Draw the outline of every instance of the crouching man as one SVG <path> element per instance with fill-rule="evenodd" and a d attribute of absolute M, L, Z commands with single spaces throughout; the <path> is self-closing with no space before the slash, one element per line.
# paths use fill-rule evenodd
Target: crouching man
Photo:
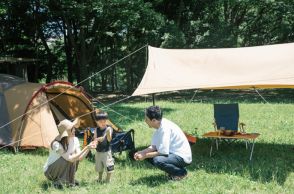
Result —
<path fill-rule="evenodd" d="M 162 112 L 159 106 L 151 106 L 145 110 L 145 121 L 149 127 L 155 129 L 150 146 L 143 150 L 139 151 L 134 154 L 134 160 L 143 160 L 147 159 L 151 164 L 167 173 L 171 180 L 181 180 L 187 176 L 187 171 L 185 167 L 192 163 L 192 155 L 190 146 L 188 141 L 185 135 L 181 129 L 177 125 L 171 121 L 162 117 Z"/>

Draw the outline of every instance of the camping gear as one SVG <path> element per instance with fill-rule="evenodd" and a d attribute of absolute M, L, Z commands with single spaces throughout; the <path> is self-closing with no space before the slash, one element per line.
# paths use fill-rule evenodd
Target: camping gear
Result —
<path fill-rule="evenodd" d="M 61 120 L 66 119 L 71 120 L 79 116 L 86 115 L 80 118 L 81 127 L 95 126 L 95 121 L 91 114 L 86 114 L 94 110 L 89 99 L 81 87 L 77 87 L 70 83 L 61 81 L 47 84 L 30 83 L 18 77 L 4 74 L 0 74 L 0 111 L 1 115 L 0 120 L 0 146 L 4 146 L 8 145 L 17 148 L 44 147 L 48 148 L 53 139 L 59 135 L 57 125 Z"/>
<path fill-rule="evenodd" d="M 122 131 L 116 131 L 113 133 L 113 137 L 111 143 L 110 142 L 112 153 L 122 153 L 122 151 L 126 151 L 127 150 L 131 151 L 131 152 L 135 150 L 134 132 L 134 129 L 130 129 L 130 130 L 126 132 Z"/>
<path fill-rule="evenodd" d="M 228 89 L 271 88 L 294 88 L 294 57 L 293 53 L 294 47 L 294 43 L 288 43 L 286 44 L 281 44 L 261 46 L 236 48 L 193 49 L 165 49 L 148 46 L 148 63 L 145 73 L 141 82 L 132 95 L 133 96 L 171 91 L 194 89 Z"/>
<path fill-rule="evenodd" d="M 127 131 L 126 132 L 121 129 L 118 128 L 113 130 L 112 139 L 110 143 L 112 154 L 119 153 L 121 154 L 123 150 L 124 151 L 129 151 L 130 156 L 132 159 L 131 155 L 135 152 L 135 150 L 134 129 L 129 129 L 131 130 Z M 94 128 L 87 128 L 83 133 L 84 135 L 84 139 L 83 146 L 85 146 L 89 144 L 90 142 L 94 140 L 94 130 L 97 130 Z"/>
<path fill-rule="evenodd" d="M 221 130 L 221 134 L 227 136 L 231 136 L 235 134 L 236 134 L 236 130 Z"/>
<path fill-rule="evenodd" d="M 184 133 L 190 145 L 194 145 L 196 143 L 197 139 L 196 137 L 191 134 L 189 134 L 185 132 Z"/>
<path fill-rule="evenodd" d="M 239 109 L 238 104 L 214 104 L 214 107 L 215 129 L 220 130 L 229 130 L 236 131 L 238 130 L 239 116 Z"/>
<path fill-rule="evenodd" d="M 215 120 L 214 125 L 215 131 L 209 132 L 204 134 L 203 137 L 206 137 L 212 139 L 212 142 L 210 152 L 210 157 L 212 154 L 213 146 L 215 143 L 217 151 L 218 149 L 219 141 L 223 141 L 227 143 L 231 143 L 237 140 L 245 140 L 246 145 L 246 149 L 248 148 L 248 144 L 251 145 L 250 158 L 249 157 L 250 162 L 252 159 L 252 155 L 254 150 L 255 140 L 260 134 L 256 133 L 252 134 L 250 133 L 246 133 L 244 129 L 245 124 L 243 123 L 239 123 L 239 108 L 238 104 L 214 104 L 214 116 Z M 240 126 L 240 128 L 237 127 Z"/>
<path fill-rule="evenodd" d="M 137 89 L 133 92 L 132 96 L 136 96 L 149 94 L 153 94 L 153 104 L 155 104 L 154 95 L 156 93 L 171 91 L 195 89 L 252 89 L 267 88 L 294 88 L 294 56 L 292 53 L 294 49 L 294 43 L 289 43 L 285 44 L 280 44 L 261 46 L 234 48 L 193 49 L 165 49 L 148 46 L 148 63 L 143 77 Z"/>

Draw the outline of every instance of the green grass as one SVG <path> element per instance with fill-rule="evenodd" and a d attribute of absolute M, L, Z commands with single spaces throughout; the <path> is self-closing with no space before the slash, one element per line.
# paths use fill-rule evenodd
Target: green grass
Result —
<path fill-rule="evenodd" d="M 128 159 L 126 153 L 117 156 L 112 183 L 107 185 L 95 183 L 96 175 L 94 168 L 94 162 L 86 159 L 81 162 L 76 177 L 81 182 L 81 186 L 77 188 L 66 188 L 62 190 L 58 190 L 52 187 L 49 181 L 44 177 L 42 169 L 48 154 L 48 150 L 25 151 L 15 154 L 5 150 L 0 150 L 0 193 L 41 193 L 45 192 L 56 193 L 141 193 L 239 193 L 294 193 L 294 103 L 266 104 L 251 102 L 240 103 L 240 121 L 245 122 L 248 132 L 258 132 L 262 135 L 257 139 L 253 156 L 253 161 L 249 163 L 249 150 L 246 150 L 244 142 L 238 142 L 230 145 L 222 144 L 219 150 L 209 158 L 210 140 L 201 138 L 202 134 L 213 129 L 212 123 L 213 119 L 212 104 L 196 102 L 190 103 L 173 102 L 169 101 L 156 101 L 164 110 L 164 117 L 172 120 L 178 124 L 182 129 L 199 137 L 197 143 L 192 146 L 193 162 L 188 168 L 188 178 L 178 182 L 168 181 L 164 173 L 154 168 L 146 162 L 134 162 Z M 143 103 L 133 102 L 129 103 L 122 103 L 110 108 L 125 115 L 125 118 L 108 109 L 110 116 L 114 122 L 125 129 L 135 128 L 135 145 L 139 148 L 143 148 L 149 144 L 153 131 L 144 122 L 144 109 L 152 103 L 149 102 Z"/>

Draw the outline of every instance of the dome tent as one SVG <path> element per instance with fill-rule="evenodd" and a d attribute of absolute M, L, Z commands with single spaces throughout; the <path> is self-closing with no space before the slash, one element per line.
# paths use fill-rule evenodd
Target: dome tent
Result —
<path fill-rule="evenodd" d="M 56 125 L 63 119 L 72 119 L 84 115 L 81 119 L 81 127 L 95 127 L 96 125 L 92 114 L 86 114 L 94 111 L 90 100 L 81 87 L 77 87 L 68 82 L 53 82 L 48 84 L 30 83 L 20 78 L 13 76 L 4 74 L 0 74 L 0 146 L 9 145 L 13 147 L 49 147 L 51 142 L 59 133 Z"/>

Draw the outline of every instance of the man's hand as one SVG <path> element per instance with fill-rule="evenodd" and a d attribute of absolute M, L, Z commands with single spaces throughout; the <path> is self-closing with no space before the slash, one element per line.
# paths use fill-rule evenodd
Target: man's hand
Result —
<path fill-rule="evenodd" d="M 136 160 L 140 160 L 140 161 L 145 159 L 146 158 L 146 154 L 144 152 L 140 151 L 138 153 L 137 151 L 134 155 L 134 159 Z"/>

